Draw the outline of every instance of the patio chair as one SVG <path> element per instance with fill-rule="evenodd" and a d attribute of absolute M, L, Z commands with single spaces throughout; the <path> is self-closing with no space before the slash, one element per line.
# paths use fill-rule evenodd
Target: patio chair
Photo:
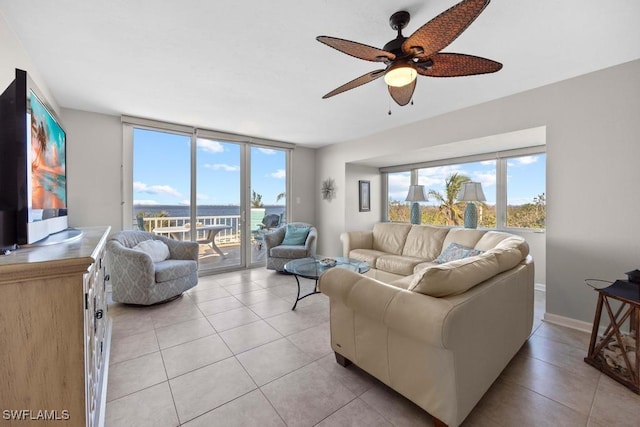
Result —
<path fill-rule="evenodd" d="M 258 250 L 261 250 L 264 242 L 264 234 L 269 231 L 273 230 L 279 226 L 281 221 L 282 215 L 274 214 L 270 214 L 265 216 L 264 216 L 260 224 L 257 225 L 257 229 L 253 232 L 255 242 Z"/>

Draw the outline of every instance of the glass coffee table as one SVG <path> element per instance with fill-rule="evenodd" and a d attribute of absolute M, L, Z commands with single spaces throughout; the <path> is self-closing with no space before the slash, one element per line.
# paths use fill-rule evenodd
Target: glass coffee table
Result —
<path fill-rule="evenodd" d="M 298 288 L 297 298 L 291 310 L 295 310 L 298 301 L 314 294 L 320 293 L 317 288 L 318 279 L 324 272 L 332 268 L 343 268 L 360 273 L 365 273 L 370 269 L 369 265 L 365 262 L 353 259 L 341 257 L 334 257 L 330 258 L 322 257 L 310 257 L 297 259 L 290 261 L 284 265 L 284 271 L 295 276 Z M 301 287 L 300 284 L 300 277 L 308 279 L 315 280 L 315 286 L 313 292 L 300 296 Z M 327 263 L 326 260 L 332 260 L 336 263 L 331 262 Z"/>

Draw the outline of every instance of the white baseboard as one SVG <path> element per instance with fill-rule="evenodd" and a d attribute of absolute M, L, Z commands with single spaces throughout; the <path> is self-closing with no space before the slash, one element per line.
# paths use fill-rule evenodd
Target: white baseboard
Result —
<path fill-rule="evenodd" d="M 544 317 L 544 321 L 550 323 L 569 328 L 577 330 L 591 334 L 593 326 L 592 323 L 582 321 L 575 319 L 562 316 L 545 312 Z M 546 284 L 535 283 L 533 288 L 537 291 L 541 291 L 546 292 Z"/>
<path fill-rule="evenodd" d="M 554 314 L 548 313 L 544 313 L 544 321 L 547 322 L 577 330 L 591 334 L 593 325 L 591 323 L 578 320 Z"/>

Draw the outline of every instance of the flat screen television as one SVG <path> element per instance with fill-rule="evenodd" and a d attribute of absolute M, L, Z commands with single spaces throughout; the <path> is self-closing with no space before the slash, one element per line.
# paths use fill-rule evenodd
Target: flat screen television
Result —
<path fill-rule="evenodd" d="M 35 243 L 53 234 L 68 228 L 67 212 L 66 159 L 66 134 L 59 120 L 37 87 L 24 70 L 16 69 L 16 78 L 0 96 L 0 248 Z"/>

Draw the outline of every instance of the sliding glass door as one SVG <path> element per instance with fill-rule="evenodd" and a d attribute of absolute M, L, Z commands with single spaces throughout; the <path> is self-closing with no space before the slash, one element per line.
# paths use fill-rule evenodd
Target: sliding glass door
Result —
<path fill-rule="evenodd" d="M 214 133 L 170 131 L 152 128 L 131 126 L 131 182 L 124 178 L 125 196 L 131 191 L 132 210 L 124 203 L 123 217 L 126 222 L 131 221 L 132 227 L 177 239 L 199 242 L 199 268 L 202 273 L 262 265 L 266 262 L 264 235 L 286 222 L 287 169 L 289 150 L 257 146 L 249 143 L 216 138 Z M 126 169 L 128 159 L 126 155 L 123 164 Z"/>
<path fill-rule="evenodd" d="M 240 144 L 205 138 L 196 138 L 196 190 L 195 194 L 196 212 L 196 229 L 194 238 L 200 245 L 200 271 L 210 271 L 228 268 L 236 268 L 244 265 L 244 253 L 243 249 L 241 207 L 242 193 L 241 189 L 242 173 L 241 165 L 243 148 Z"/>
<path fill-rule="evenodd" d="M 286 222 L 287 152 L 283 150 L 253 146 L 250 151 L 250 190 L 249 231 L 251 238 L 251 245 L 250 258 L 252 264 L 265 263 L 266 249 L 263 235 Z"/>

